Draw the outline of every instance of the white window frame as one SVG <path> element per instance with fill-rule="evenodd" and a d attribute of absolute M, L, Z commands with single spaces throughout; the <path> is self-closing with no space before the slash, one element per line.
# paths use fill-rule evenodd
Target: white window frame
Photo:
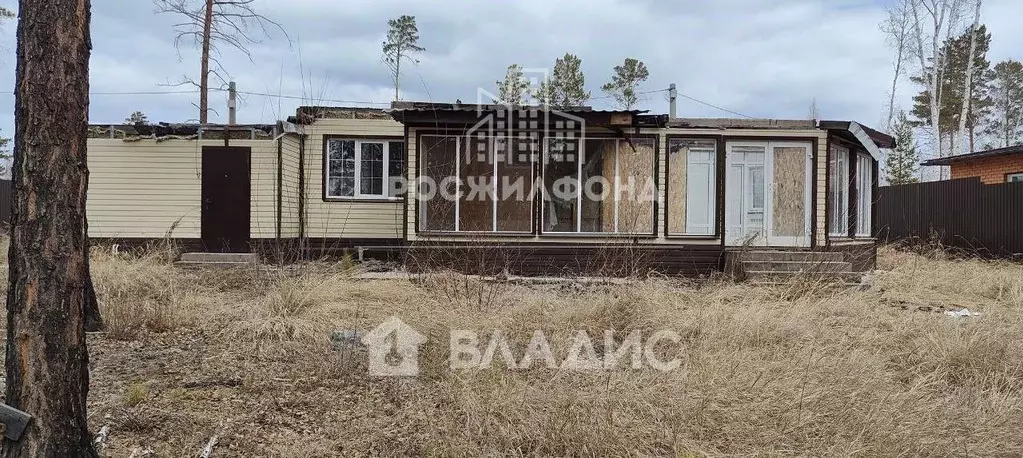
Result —
<path fill-rule="evenodd" d="M 849 175 L 850 149 L 833 144 L 829 152 L 829 172 L 830 188 L 828 192 L 828 205 L 832 206 L 828 222 L 829 236 L 848 237 L 850 225 L 849 220 Z M 839 189 L 844 189 L 844 193 L 838 202 L 833 202 L 832 198 L 836 196 Z M 832 218 L 838 218 L 839 231 L 834 230 Z"/>
<path fill-rule="evenodd" d="M 1006 175 L 1006 182 L 1008 183 L 1019 182 L 1023 182 L 1023 172 L 1017 172 L 1013 173 L 1010 173 Z"/>
<path fill-rule="evenodd" d="M 543 206 L 540 210 L 540 234 L 548 236 L 571 235 L 582 235 L 599 237 L 611 235 L 616 236 L 642 236 L 653 235 L 657 230 L 657 216 L 655 211 L 653 215 L 653 229 L 650 233 L 621 232 L 619 226 L 619 199 L 621 186 L 619 160 L 621 143 L 626 140 L 613 137 L 578 137 L 579 145 L 575 176 L 577 193 L 575 214 L 575 231 L 545 231 L 547 216 L 546 206 L 549 199 L 546 181 L 547 167 L 544 167 L 542 177 Z M 611 194 L 614 204 L 614 231 L 608 232 L 581 231 L 582 217 L 582 201 L 585 191 L 582 186 L 581 179 L 583 167 L 586 157 L 586 148 L 585 143 L 589 140 L 612 140 L 616 141 L 615 157 L 614 180 L 607 180 L 614 185 Z M 557 137 L 545 137 L 542 141 L 542 154 L 541 159 L 545 165 L 549 162 L 549 149 L 550 141 L 562 139 Z M 643 137 L 636 140 L 649 140 L 653 142 L 655 154 L 657 150 L 657 139 Z M 654 167 L 650 171 L 650 179 L 656 179 L 655 174 L 657 160 L 655 156 Z"/>
<path fill-rule="evenodd" d="M 873 160 L 872 156 L 866 153 L 857 153 L 857 213 L 856 237 L 868 237 L 872 236 L 873 173 Z"/>
<path fill-rule="evenodd" d="M 361 138 L 334 137 L 325 139 L 323 178 L 324 196 L 326 200 L 383 200 L 398 201 L 402 200 L 403 196 L 389 196 L 388 192 L 390 188 L 390 143 L 402 143 L 402 153 L 406 152 L 405 140 Z M 354 142 L 355 148 L 354 192 L 352 196 L 332 195 L 329 181 L 331 177 L 330 142 L 344 142 L 346 141 Z M 382 144 L 383 149 L 382 186 L 381 194 L 362 194 L 362 144 Z"/>

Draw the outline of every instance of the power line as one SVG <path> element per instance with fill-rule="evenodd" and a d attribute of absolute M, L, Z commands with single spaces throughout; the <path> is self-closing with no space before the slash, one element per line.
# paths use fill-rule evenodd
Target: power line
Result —
<path fill-rule="evenodd" d="M 349 104 L 356 104 L 377 105 L 390 106 L 391 102 L 383 102 L 361 101 L 350 100 L 328 99 L 312 97 L 265 93 L 246 91 L 237 91 L 238 94 L 279 98 L 315 102 L 325 102 Z"/>
<path fill-rule="evenodd" d="M 691 97 L 681 93 L 677 93 L 677 95 L 689 100 L 729 113 L 743 117 L 751 119 L 755 119 L 754 117 L 741 113 L 718 106 L 704 101 Z"/>
<path fill-rule="evenodd" d="M 90 92 L 89 96 L 104 96 L 127 95 L 162 95 L 185 94 L 197 94 L 201 92 L 198 90 L 181 90 L 177 91 L 147 91 L 125 92 Z M 9 91 L 4 94 L 11 95 L 15 95 L 15 91 Z M 211 89 L 211 91 L 224 91 L 221 89 Z"/>

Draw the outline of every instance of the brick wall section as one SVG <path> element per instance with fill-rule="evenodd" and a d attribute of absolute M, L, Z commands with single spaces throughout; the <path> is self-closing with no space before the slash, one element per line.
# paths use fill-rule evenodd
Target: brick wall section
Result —
<path fill-rule="evenodd" d="M 986 184 L 997 184 L 1006 182 L 1005 174 L 1023 172 L 1023 153 L 1022 153 L 980 159 L 956 163 L 951 166 L 951 171 L 952 179 L 969 178 L 978 177 Z"/>

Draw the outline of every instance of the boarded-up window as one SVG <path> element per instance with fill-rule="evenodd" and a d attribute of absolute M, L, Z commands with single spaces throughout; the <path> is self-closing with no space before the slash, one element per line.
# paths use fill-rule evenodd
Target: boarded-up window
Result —
<path fill-rule="evenodd" d="M 618 140 L 618 201 L 617 232 L 622 233 L 646 234 L 654 232 L 654 205 L 657 195 L 653 175 L 656 156 L 654 139 L 631 139 L 631 141 Z"/>
<path fill-rule="evenodd" d="M 801 146 L 795 147 L 780 146 L 773 149 L 773 170 L 772 235 L 782 237 L 805 237 L 807 233 L 806 228 L 807 198 L 807 149 Z"/>
<path fill-rule="evenodd" d="M 667 177 L 667 201 L 668 235 L 714 235 L 716 227 L 717 142 L 712 140 L 672 139 L 669 143 L 669 151 Z"/>

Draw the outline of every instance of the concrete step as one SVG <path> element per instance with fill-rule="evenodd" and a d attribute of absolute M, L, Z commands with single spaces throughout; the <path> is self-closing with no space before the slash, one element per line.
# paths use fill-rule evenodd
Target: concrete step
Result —
<path fill-rule="evenodd" d="M 797 271 L 793 272 L 763 271 L 745 271 L 746 281 L 762 284 L 786 284 L 801 280 L 814 281 L 821 281 L 851 284 L 858 284 L 862 282 L 863 273 L 855 272 L 801 272 Z"/>
<path fill-rule="evenodd" d="M 180 260 L 175 263 L 177 266 L 189 268 L 242 268 L 255 266 L 259 264 L 260 260 L 259 255 L 254 253 L 186 253 L 181 255 Z"/>
<path fill-rule="evenodd" d="M 762 261 L 742 261 L 742 269 L 747 272 L 754 271 L 797 272 L 849 272 L 853 269 L 849 262 L 824 261 L 787 261 L 766 260 Z"/>
<path fill-rule="evenodd" d="M 179 260 L 180 263 L 214 263 L 237 264 L 258 264 L 260 259 L 258 254 L 252 253 L 200 253 L 186 253 L 182 254 Z"/>
<path fill-rule="evenodd" d="M 844 261 L 844 255 L 840 252 L 789 251 L 775 250 L 753 250 L 751 251 L 737 251 L 730 254 L 738 260 L 743 261 L 792 261 L 815 262 L 840 262 Z"/>

